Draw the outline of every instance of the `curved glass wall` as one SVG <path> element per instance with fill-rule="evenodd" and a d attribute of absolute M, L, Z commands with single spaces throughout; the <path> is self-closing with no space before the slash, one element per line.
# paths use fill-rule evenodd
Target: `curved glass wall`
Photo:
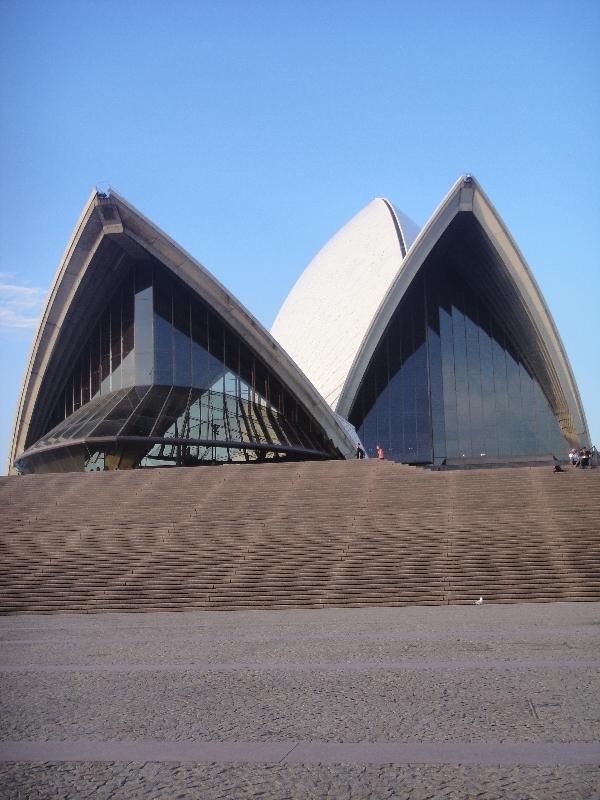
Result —
<path fill-rule="evenodd" d="M 447 458 L 503 457 L 548 454 L 564 457 L 570 448 L 546 393 L 528 355 L 540 348 L 532 330 L 527 341 L 519 340 L 523 330 L 505 311 L 506 299 L 500 301 L 483 253 L 472 247 L 451 254 L 451 239 L 433 252 L 413 282 L 393 316 L 365 374 L 349 417 L 370 455 L 376 456 L 376 446 L 381 444 L 387 458 L 408 463 L 440 463 Z M 518 310 L 513 306 L 511 313 L 516 316 Z"/>
<path fill-rule="evenodd" d="M 44 433 L 21 454 L 15 465 L 23 472 L 46 470 L 45 464 L 55 464 L 51 471 L 76 463 L 83 470 L 90 458 L 99 468 L 124 468 L 283 458 L 340 457 L 325 434 L 282 383 L 227 324 L 209 306 L 157 261 L 123 264 L 124 277 L 94 325 L 56 401 Z"/>
<path fill-rule="evenodd" d="M 130 263 L 123 267 L 124 277 L 120 285 L 108 300 L 103 312 L 91 326 L 88 337 L 77 358 L 71 373 L 65 381 L 46 424 L 46 431 L 55 426 L 95 398 L 107 395 L 124 387 L 151 383 L 153 378 L 152 313 L 152 268 L 146 265 Z"/>
<path fill-rule="evenodd" d="M 45 460 L 52 465 L 69 463 L 76 456 L 80 469 L 107 469 L 199 464 L 225 461 L 236 462 L 259 461 L 276 458 L 319 458 L 334 455 L 317 433 L 291 422 L 270 406 L 217 391 L 186 387 L 146 386 L 119 390 L 94 400 L 82 407 L 45 435 L 19 457 L 16 467 L 23 472 L 37 472 Z"/>
<path fill-rule="evenodd" d="M 283 462 L 307 460 L 307 455 L 275 450 L 265 450 L 229 447 L 222 445 L 203 446 L 198 448 L 179 445 L 155 444 L 149 448 L 133 443 L 122 442 L 118 444 L 73 444 L 43 453 L 33 453 L 20 463 L 19 469 L 22 474 L 34 473 L 38 474 L 62 472 L 89 472 L 166 467 L 213 465 L 222 464 Z"/>
<path fill-rule="evenodd" d="M 61 392 L 46 430 L 54 427 L 92 399 L 130 386 L 155 384 L 194 387 L 237 397 L 249 403 L 265 404 L 292 422 L 310 430 L 315 425 L 301 406 L 243 341 L 203 302 L 159 264 L 139 263 L 129 268 L 125 278 L 96 324 Z"/>

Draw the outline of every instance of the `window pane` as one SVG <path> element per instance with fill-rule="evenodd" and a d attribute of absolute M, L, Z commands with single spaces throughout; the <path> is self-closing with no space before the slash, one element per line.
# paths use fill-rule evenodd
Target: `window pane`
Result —
<path fill-rule="evenodd" d="M 168 385 L 173 384 L 173 367 L 174 361 L 173 350 L 172 299 L 171 283 L 159 270 L 155 270 L 154 279 L 154 341 L 155 379 L 156 383 Z"/>
<path fill-rule="evenodd" d="M 121 339 L 121 294 L 119 291 L 112 300 L 111 308 L 111 392 L 122 388 L 121 379 L 121 366 L 122 354 L 121 350 L 122 346 Z"/>
<path fill-rule="evenodd" d="M 209 353 L 222 364 L 224 361 L 224 326 L 214 313 L 209 312 L 208 323 L 209 321 Z"/>
<path fill-rule="evenodd" d="M 100 323 L 101 329 L 101 393 L 106 394 L 111 391 L 110 380 L 111 371 L 110 366 L 111 355 L 110 338 L 110 306 L 103 315 Z"/>
<path fill-rule="evenodd" d="M 138 288 L 137 283 L 134 304 L 135 378 L 135 382 L 139 385 L 148 385 L 154 382 L 153 309 L 153 290 L 152 285 Z"/>
<path fill-rule="evenodd" d="M 124 387 L 133 386 L 135 383 L 135 359 L 134 346 L 135 342 L 134 329 L 134 299 L 133 272 L 123 285 L 122 302 L 122 384 Z"/>
<path fill-rule="evenodd" d="M 190 305 L 188 295 L 175 286 L 173 287 L 174 337 L 174 355 L 175 359 L 174 370 L 174 383 L 179 386 L 190 386 L 192 382 L 190 319 Z"/>
<path fill-rule="evenodd" d="M 209 361 L 207 348 L 208 344 L 208 320 L 206 308 L 202 303 L 192 300 L 191 307 L 191 333 L 192 343 L 191 347 L 192 361 L 192 385 L 201 388 L 210 386 L 211 382 L 208 373 L 208 369 Z"/>

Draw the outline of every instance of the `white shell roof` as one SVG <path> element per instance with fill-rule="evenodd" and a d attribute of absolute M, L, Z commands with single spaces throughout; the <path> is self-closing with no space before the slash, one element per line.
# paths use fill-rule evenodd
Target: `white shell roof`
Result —
<path fill-rule="evenodd" d="M 375 198 L 335 234 L 305 269 L 282 306 L 270 332 L 299 366 L 329 404 L 335 409 L 345 380 L 381 302 L 397 274 L 407 251 L 420 231 L 415 223 L 394 208 L 390 202 L 382 198 Z"/>
<path fill-rule="evenodd" d="M 461 212 L 473 213 L 510 275 L 545 348 L 548 363 L 568 406 L 574 432 L 580 444 L 589 444 L 589 432 L 576 383 L 557 329 L 529 267 L 497 212 L 475 179 L 469 175 L 458 179 L 420 232 L 415 224 L 399 212 L 386 199 L 376 198 L 335 234 L 304 271 L 281 308 L 272 328 L 272 334 L 292 357 L 339 416 L 347 417 L 364 373 L 394 311 L 414 277 L 454 217 Z"/>

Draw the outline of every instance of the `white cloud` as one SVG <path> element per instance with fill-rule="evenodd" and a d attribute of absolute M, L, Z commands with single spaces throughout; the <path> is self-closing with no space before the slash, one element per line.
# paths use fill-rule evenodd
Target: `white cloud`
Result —
<path fill-rule="evenodd" d="M 37 327 L 47 293 L 47 288 L 33 287 L 20 284 L 13 274 L 0 272 L 0 328 L 33 329 Z"/>

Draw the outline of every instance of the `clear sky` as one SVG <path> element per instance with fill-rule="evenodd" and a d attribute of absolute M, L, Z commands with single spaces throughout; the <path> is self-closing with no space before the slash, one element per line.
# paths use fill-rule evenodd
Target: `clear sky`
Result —
<path fill-rule="evenodd" d="M 0 338 L 3 390 L 0 396 L 0 464 L 3 469 L 21 380 L 41 306 L 74 225 L 92 188 L 109 184 L 195 256 L 268 327 L 298 275 L 329 237 L 374 196 L 385 196 L 422 226 L 460 173 L 473 172 L 499 211 L 531 266 L 560 331 L 579 385 L 594 442 L 600 445 L 600 303 L 600 4 L 595 0 L 500 2 L 349 0 L 245 0 L 238 2 L 115 0 L 0 0 Z"/>

